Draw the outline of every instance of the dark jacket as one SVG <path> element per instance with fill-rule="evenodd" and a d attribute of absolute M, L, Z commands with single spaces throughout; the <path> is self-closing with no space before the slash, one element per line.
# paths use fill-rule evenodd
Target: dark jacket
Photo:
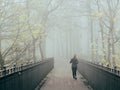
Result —
<path fill-rule="evenodd" d="M 72 58 L 74 59 L 71 59 L 70 63 L 72 63 L 72 67 L 77 67 L 78 61 L 79 60 Z"/>

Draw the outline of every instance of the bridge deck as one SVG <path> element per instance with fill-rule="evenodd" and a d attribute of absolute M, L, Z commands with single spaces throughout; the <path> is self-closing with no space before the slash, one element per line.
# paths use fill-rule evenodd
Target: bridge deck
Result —
<path fill-rule="evenodd" d="M 54 70 L 49 74 L 47 80 L 40 90 L 90 90 L 90 87 L 89 89 L 87 84 L 85 84 L 85 81 L 80 74 L 76 73 L 78 74 L 77 77 L 79 79 L 75 80 L 72 78 L 70 65 L 68 63 L 64 64 L 66 63 L 62 64 L 64 63 L 60 63 L 56 65 Z"/>

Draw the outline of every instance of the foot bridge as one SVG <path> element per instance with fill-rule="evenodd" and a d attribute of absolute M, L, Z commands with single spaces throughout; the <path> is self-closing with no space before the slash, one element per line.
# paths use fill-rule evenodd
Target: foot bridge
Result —
<path fill-rule="evenodd" d="M 19 67 L 14 67 L 10 69 L 8 69 L 4 68 L 4 69 L 0 71 L 0 90 L 120 90 L 120 71 L 116 69 L 112 69 L 108 67 L 106 67 L 80 59 L 79 61 L 78 68 L 77 76 L 77 80 L 76 80 L 72 78 L 71 65 L 69 64 L 69 60 L 66 59 L 54 60 L 54 58 L 49 58 L 47 59 L 46 59 L 36 63 L 26 64 L 28 65 L 22 65 Z"/>

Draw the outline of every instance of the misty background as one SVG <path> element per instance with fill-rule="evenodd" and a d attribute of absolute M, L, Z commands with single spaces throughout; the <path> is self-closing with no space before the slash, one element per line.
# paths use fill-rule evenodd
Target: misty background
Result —
<path fill-rule="evenodd" d="M 120 8 L 119 0 L 63 0 L 1 0 L 0 3 L 0 66 L 2 69 L 5 65 L 7 67 L 11 67 L 14 65 L 19 65 L 28 63 L 37 62 L 49 57 L 60 58 L 67 58 L 69 61 L 75 53 L 78 58 L 82 58 L 82 59 L 91 61 L 98 64 L 104 65 L 108 65 L 112 67 L 117 65 L 119 68 L 120 62 L 119 50 L 120 48 L 120 35 L 119 37 L 120 31 L 119 22 L 120 17 L 119 16 L 120 12 L 119 8 Z"/>

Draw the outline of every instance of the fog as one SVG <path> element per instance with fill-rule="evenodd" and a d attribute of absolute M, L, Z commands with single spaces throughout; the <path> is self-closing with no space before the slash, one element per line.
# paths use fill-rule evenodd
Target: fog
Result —
<path fill-rule="evenodd" d="M 120 32 L 120 25 L 119 27 L 120 21 L 120 4 L 119 0 L 11 0 L 2 0 L 0 3 L 0 30 L 0 58 L 1 62 L 0 63 L 1 67 L 7 64 L 13 65 L 13 63 L 18 64 L 34 62 L 40 61 L 45 58 L 52 57 L 59 58 L 57 57 L 64 58 L 68 58 L 68 59 L 72 58 L 75 53 L 79 59 L 80 58 L 91 61 L 96 63 L 113 66 L 115 65 L 120 66 L 119 58 L 120 59 Z"/>
<path fill-rule="evenodd" d="M 49 21 L 47 22 L 49 31 L 48 34 L 46 42 L 46 53 L 47 57 L 53 56 L 54 57 L 63 57 L 70 58 L 75 54 L 77 54 L 78 57 L 86 55 L 86 53 L 89 53 L 89 42 L 88 40 L 89 36 L 87 32 L 88 32 L 87 27 L 88 29 L 88 18 L 86 16 L 82 15 L 84 13 L 81 10 L 82 6 L 80 4 L 81 1 L 79 0 L 64 0 L 60 6 L 59 7 L 59 8 L 54 11 L 49 17 Z"/>

